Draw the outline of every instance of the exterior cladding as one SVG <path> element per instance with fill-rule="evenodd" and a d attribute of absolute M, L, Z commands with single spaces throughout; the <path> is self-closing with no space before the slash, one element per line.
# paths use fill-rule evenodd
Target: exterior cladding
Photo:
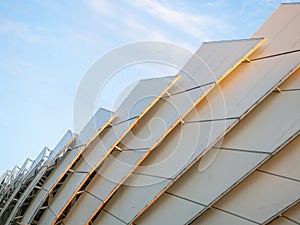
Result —
<path fill-rule="evenodd" d="M 78 135 L 68 131 L 52 151 L 45 147 L 34 161 L 27 159 L 23 165 L 3 174 L 0 179 L 0 224 L 69 224 L 73 225 L 92 224 L 254 224 L 270 224 L 275 225 L 300 223 L 300 150 L 300 107 L 299 103 L 300 91 L 300 36 L 299 28 L 300 20 L 300 4 L 282 4 L 249 39 L 241 40 L 208 42 L 203 44 L 180 72 L 179 76 L 141 80 L 114 113 L 100 108 Z M 196 62 L 199 57 L 205 62 L 205 66 Z M 195 86 L 194 80 L 190 76 L 197 80 L 199 86 Z M 143 99 L 138 105 L 136 99 Z M 126 117 L 134 111 L 130 119 Z M 161 118 L 159 122 L 154 118 Z"/>

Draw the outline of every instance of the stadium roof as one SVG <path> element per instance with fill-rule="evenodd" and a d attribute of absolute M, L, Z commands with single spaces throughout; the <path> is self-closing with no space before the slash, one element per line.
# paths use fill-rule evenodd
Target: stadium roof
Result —
<path fill-rule="evenodd" d="M 23 165 L 3 174 L 0 181 L 0 224 L 98 224 L 250 224 L 300 224 L 300 153 L 299 149 L 300 107 L 299 103 L 300 85 L 300 4 L 294 3 L 281 5 L 249 39 L 224 41 L 205 42 L 176 76 L 140 80 L 120 105 L 117 110 L 113 112 L 100 108 L 78 135 L 68 131 L 53 150 L 44 148 L 34 161 L 27 158 Z"/>

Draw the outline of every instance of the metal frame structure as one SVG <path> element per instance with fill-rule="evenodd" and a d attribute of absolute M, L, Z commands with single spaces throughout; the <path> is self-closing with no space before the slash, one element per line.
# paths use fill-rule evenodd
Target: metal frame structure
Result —
<path fill-rule="evenodd" d="M 5 203 L 0 212 L 0 219 L 3 217 L 7 217 L 9 214 L 7 222 L 8 221 L 15 216 L 15 214 L 18 209 L 20 203 L 21 204 L 23 200 L 24 202 L 24 196 L 31 187 L 32 184 L 34 183 L 38 176 L 38 174 L 50 153 L 50 151 L 46 146 L 37 157 L 32 164 L 29 170 L 23 178 L 21 183 L 15 188 L 13 192 Z M 13 208 L 11 208 L 11 205 L 13 205 Z"/>
<path fill-rule="evenodd" d="M 27 158 L 18 172 L 14 180 L 10 183 L 8 188 L 2 191 L 0 198 L 0 202 L 7 201 L 7 200 L 13 192 L 17 187 L 20 182 L 22 182 L 23 178 L 28 171 L 29 171 L 30 167 L 30 165 L 34 162 L 29 158 Z"/>
<path fill-rule="evenodd" d="M 89 146 L 104 129 L 109 126 L 111 122 L 116 116 L 116 114 L 102 108 L 100 108 L 90 120 L 80 133 L 78 138 L 73 136 L 75 135 L 70 135 L 69 130 L 67 133 L 58 144 L 56 149 L 58 150 L 53 151 L 58 153 L 55 156 L 51 157 L 52 161 L 49 165 L 51 165 L 65 150 L 65 153 L 61 159 L 53 169 L 53 170 L 48 177 L 44 182 L 41 187 L 39 192 L 35 196 L 28 208 L 20 219 L 21 219 L 21 223 L 34 223 L 34 217 L 36 216 L 40 217 L 44 210 L 46 209 L 44 205 L 48 203 L 49 199 L 55 194 L 68 174 L 69 171 L 85 149 L 89 147 Z M 82 144 L 83 141 L 86 144 Z"/>

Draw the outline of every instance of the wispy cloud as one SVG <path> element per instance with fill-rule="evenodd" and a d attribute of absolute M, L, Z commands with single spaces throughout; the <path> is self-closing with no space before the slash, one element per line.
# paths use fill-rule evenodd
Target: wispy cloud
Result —
<path fill-rule="evenodd" d="M 58 35 L 53 32 L 46 27 L 42 27 L 35 25 L 11 19 L 1 19 L 0 17 L 0 34 L 3 34 L 2 39 L 6 36 L 8 41 L 12 43 L 16 43 L 16 41 L 21 40 L 22 42 L 34 45 L 39 44 L 44 44 L 48 45 L 48 44 L 58 40 Z"/>
<path fill-rule="evenodd" d="M 26 24 L 21 22 L 5 19 L 1 20 L 0 21 L 0 33 L 5 34 L 6 34 L 20 38 L 28 42 L 36 42 L 40 40 L 31 27 L 30 27 Z"/>
<path fill-rule="evenodd" d="M 136 38 L 146 40 L 166 41 L 170 41 L 170 39 L 166 33 L 163 30 L 151 27 L 150 30 L 146 25 L 139 22 L 136 19 L 132 18 L 126 18 L 128 19 L 124 19 L 124 25 L 126 25 L 128 30 L 130 30 L 131 31 L 127 33 L 133 38 Z"/>
<path fill-rule="evenodd" d="M 212 16 L 198 15 L 193 14 L 185 10 L 179 10 L 172 7 L 175 3 L 165 0 L 163 3 L 156 0 L 131 1 L 127 0 L 121 1 L 117 4 L 107 0 L 92 0 L 86 2 L 88 6 L 93 12 L 97 14 L 100 23 L 106 28 L 121 36 L 125 40 L 130 41 L 153 40 L 171 42 L 181 45 L 191 50 L 195 50 L 195 47 L 198 46 L 201 41 L 211 39 L 214 32 L 213 30 L 219 30 L 225 27 L 224 23 L 218 19 Z M 187 40 L 191 39 L 199 40 L 192 44 Z"/>
<path fill-rule="evenodd" d="M 180 39 L 179 39 L 172 33 L 165 32 L 164 30 L 156 27 L 157 26 L 146 25 L 133 18 L 128 18 L 124 20 L 124 24 L 126 25 L 127 33 L 126 35 L 132 39 L 146 40 L 157 41 L 167 42 L 177 44 L 190 50 L 193 51 L 195 50 L 195 46 L 194 46 L 190 43 L 187 41 Z"/>
<path fill-rule="evenodd" d="M 115 15 L 118 9 L 117 6 L 117 4 L 113 4 L 108 0 L 89 0 L 85 2 L 95 11 L 100 14 L 108 16 L 109 15 Z"/>
<path fill-rule="evenodd" d="M 131 2 L 135 6 L 141 9 L 164 22 L 192 35 L 197 38 L 206 39 L 207 37 L 205 33 L 210 28 L 215 27 L 215 28 L 223 26 L 222 22 L 215 18 L 211 16 L 200 15 L 196 15 L 183 11 L 173 9 L 175 8 L 168 7 L 161 3 L 155 0 L 147 0 L 141 1 L 135 0 Z"/>

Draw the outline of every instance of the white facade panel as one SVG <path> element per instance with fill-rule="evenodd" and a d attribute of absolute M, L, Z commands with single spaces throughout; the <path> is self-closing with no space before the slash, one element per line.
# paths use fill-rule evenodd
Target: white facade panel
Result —
<path fill-rule="evenodd" d="M 297 70 L 297 71 L 284 82 L 279 86 L 279 91 L 295 91 L 300 89 L 300 69 Z"/>
<path fill-rule="evenodd" d="M 135 207 L 141 208 L 150 196 L 151 199 L 155 197 L 156 192 L 165 186 L 169 181 L 168 179 L 137 174 L 133 174 L 128 178 L 130 179 L 126 182 L 126 186 L 121 186 L 116 193 L 118 196 L 116 199 L 114 195 L 108 202 L 104 209 L 116 217 L 125 222 L 123 223 L 126 224 L 136 215 L 136 211 Z M 99 222 L 95 224 L 105 224 L 106 218 L 100 213 L 96 220 Z M 136 198 L 128 198 L 128 196 L 136 196 Z"/>
<path fill-rule="evenodd" d="M 20 188 L 21 183 L 23 180 L 30 167 L 30 166 L 33 162 L 31 159 L 27 158 L 21 167 L 18 171 L 15 177 L 10 183 L 9 185 L 6 189 L 4 188 L 2 192 L 0 189 L 0 202 L 5 201 L 9 200 L 8 199 L 15 190 Z M 1 183 L 1 178 L 0 180 L 0 185 Z M 4 178 L 3 176 L 2 180 Z M 2 185 L 5 186 L 7 185 Z"/>
<path fill-rule="evenodd" d="M 51 192 L 54 187 L 59 181 L 67 172 L 73 164 L 74 162 L 74 160 L 76 160 L 81 150 L 81 149 L 76 147 L 77 146 L 81 144 L 82 143 L 78 141 L 80 140 L 75 140 L 73 144 L 69 147 L 74 147 L 76 148 L 72 149 L 66 152 L 63 157 L 58 163 L 53 170 L 43 185 L 42 188 L 50 192 Z"/>
<path fill-rule="evenodd" d="M 184 224 L 184 219 L 181 215 L 188 215 L 192 216 L 198 211 L 204 208 L 204 206 L 190 201 L 185 201 L 185 200 L 169 194 L 165 193 L 156 201 L 160 201 L 162 202 L 167 201 L 171 203 L 169 206 L 165 207 L 161 207 L 159 211 L 158 210 L 154 211 L 146 211 L 142 218 L 135 221 L 135 224 L 141 224 L 146 225 L 159 224 L 163 223 L 164 224 L 181 225 Z"/>
<path fill-rule="evenodd" d="M 271 158 L 263 165 L 259 168 L 260 171 L 264 171 L 269 173 L 278 175 L 279 176 L 288 177 L 292 179 L 299 180 L 300 182 L 300 163 L 299 165 L 300 153 L 299 149 L 300 147 L 300 133 L 298 133 L 298 137 L 297 137 L 282 150 L 275 155 Z M 300 123 L 298 123 L 298 124 L 300 128 Z"/>
<path fill-rule="evenodd" d="M 54 169 L 43 185 L 43 189 L 37 192 L 36 196 L 34 198 L 31 203 L 28 207 L 23 216 L 21 222 L 26 224 L 31 222 L 41 206 L 44 202 L 55 186 L 58 183 L 68 170 L 72 164 L 72 163 L 78 156 L 81 148 L 77 148 L 72 150 L 65 153 L 63 158 Z M 75 143 L 80 143 L 77 141 L 75 141 Z"/>
<path fill-rule="evenodd" d="M 46 146 L 39 154 L 30 167 L 27 173 L 24 177 L 23 182 L 24 182 L 35 174 L 36 170 L 40 168 L 46 160 L 50 152 L 50 151 Z"/>
<path fill-rule="evenodd" d="M 262 57 L 270 55 L 285 52 L 294 49 L 300 49 L 293 44 L 299 40 L 299 36 L 294 34 L 299 30 L 299 16 L 300 8 L 299 4 L 294 4 L 293 6 L 289 5 L 282 4 L 262 25 L 251 37 L 260 37 L 264 36 L 275 44 L 270 47 L 266 42 L 253 56 L 255 59 L 259 54 L 259 57 Z"/>
<path fill-rule="evenodd" d="M 226 41 L 204 42 L 198 50 L 182 69 L 179 73 L 182 77 L 178 84 L 171 88 L 170 91 L 171 94 L 184 90 L 198 86 L 206 85 L 212 83 L 218 82 L 234 69 L 238 65 L 242 62 L 259 46 L 266 40 L 262 38 L 253 38 L 255 39 L 234 40 Z"/>
<path fill-rule="evenodd" d="M 223 141 L 215 145 L 214 149 L 221 149 L 205 171 L 199 171 L 202 161 L 196 164 L 172 185 L 168 191 L 190 201 L 194 201 L 207 206 L 211 204 L 227 192 L 229 189 L 257 167 L 264 161 L 269 158 L 271 154 L 275 153 L 282 144 L 286 142 L 298 132 L 300 125 L 300 108 L 297 103 L 299 99 L 299 92 L 291 92 L 273 93 L 269 96 L 257 107 L 232 129 L 225 137 Z M 165 205 L 171 205 L 166 201 L 157 201 L 151 206 L 149 210 L 158 211 Z M 289 168 L 285 166 L 286 161 L 282 166 L 291 172 L 298 173 L 297 169 Z M 298 76 L 300 71 L 298 71 L 286 80 L 288 81 Z M 163 160 L 159 157 L 164 151 L 160 150 L 155 158 L 159 159 L 158 162 Z M 188 216 L 181 215 L 186 218 L 186 222 L 192 218 Z M 286 116 L 288 110 L 289 116 L 283 120 L 281 119 Z M 193 132 L 182 132 L 184 134 Z M 165 149 L 164 144 L 160 145 Z M 179 149 L 184 149 L 184 145 Z M 299 158 L 294 157 L 295 161 Z M 171 155 L 169 151 L 167 155 Z M 165 168 L 160 170 L 164 171 Z"/>
<path fill-rule="evenodd" d="M 136 136 L 133 139 L 131 135 L 126 136 L 122 142 L 123 145 L 130 149 L 149 148 L 151 151 L 168 133 L 191 108 L 204 96 L 204 91 L 200 88 L 177 94 L 167 98 L 161 99 L 140 122 L 144 125 L 142 127 L 138 126 L 132 129 L 132 133 Z M 202 79 L 208 79 L 199 81 L 200 83 L 215 82 L 227 74 L 225 73 L 235 67 L 237 62 L 262 41 L 261 39 L 255 40 L 248 40 L 228 42 L 225 43 L 226 49 L 233 49 L 233 46 L 241 45 L 242 51 L 231 51 L 231 57 L 228 57 L 226 63 L 228 64 L 215 65 L 215 69 L 220 67 L 220 71 L 224 72 L 225 74 L 215 74 L 212 76 L 206 65 L 197 63 L 195 68 L 192 68 L 194 64 L 187 70 L 191 70 L 199 76 L 201 74 Z M 116 184 L 111 187 L 111 191 L 107 193 L 105 198 L 103 198 L 103 194 L 100 194 L 101 198 L 106 201 L 120 185 L 123 181 L 134 168 L 134 165 L 138 165 L 147 155 L 150 152 L 146 152 L 138 158 L 131 168 L 127 166 L 127 170 L 122 169 L 118 171 L 127 171 L 127 174 L 115 180 Z M 224 122 L 214 122 L 222 124 L 221 126 L 208 123 L 204 123 L 199 128 L 199 124 L 193 128 L 206 130 L 210 129 L 214 131 L 201 138 L 204 140 L 199 140 L 198 144 L 206 146 L 208 141 L 211 137 L 211 133 L 218 133 L 212 129 L 219 129 L 224 126 Z M 101 191 L 101 184 L 102 186 L 101 177 L 94 178 L 100 180 L 96 183 L 92 182 L 90 186 L 97 186 Z M 182 77 L 183 83 L 178 82 L 175 86 L 178 85 L 182 88 L 185 88 L 181 85 L 187 85 L 187 83 L 184 76 Z M 218 57 L 224 57 L 219 61 L 224 61 L 225 57 L 225 52 L 229 52 L 223 50 L 223 54 L 219 54 Z M 112 167 L 118 167 L 118 162 L 116 165 L 112 163 Z M 152 118 L 158 118 L 161 120 L 156 121 Z M 152 127 L 151 133 L 149 138 L 149 131 Z M 208 90 L 211 85 L 204 88 Z M 121 152 L 120 157 L 124 155 Z M 223 71 L 225 67 L 227 71 Z M 186 161 L 190 160 L 186 157 Z M 162 176 L 161 171 L 159 176 Z M 193 125 L 186 125 L 191 127 Z M 232 65 L 228 63 L 234 63 Z M 163 122 L 163 124 L 158 124 Z M 124 157 L 126 157 L 125 152 Z"/>
<path fill-rule="evenodd" d="M 87 146 L 100 134 L 107 125 L 108 120 L 110 120 L 109 123 L 116 117 L 116 114 L 112 112 L 102 108 L 99 108 L 95 114 L 88 122 L 79 134 L 78 137 L 81 143 L 86 145 Z"/>
<path fill-rule="evenodd" d="M 222 225 L 226 224 L 239 225 L 256 225 L 257 223 L 250 221 L 247 220 L 243 218 L 237 217 L 235 216 L 219 210 L 215 209 L 212 208 L 211 210 L 210 208 L 200 221 L 198 219 L 191 224 L 194 225 Z"/>
<path fill-rule="evenodd" d="M 199 122 L 191 123 L 185 122 L 185 124 L 177 127 L 176 130 L 166 137 L 166 139 L 154 150 L 153 154 L 150 154 L 136 170 L 137 173 L 142 174 L 154 176 L 160 176 L 173 179 L 181 172 L 183 168 L 191 162 L 194 158 L 203 153 L 203 150 L 219 137 L 216 134 L 222 133 L 227 124 L 231 123 L 235 120 L 231 120 L 216 121 L 204 122 Z"/>
<path fill-rule="evenodd" d="M 98 205 L 102 204 L 102 200 L 98 197 L 97 197 L 92 193 L 84 191 L 80 196 L 81 205 L 80 203 L 78 206 L 72 207 L 71 212 L 70 211 L 66 220 L 64 220 L 64 224 L 73 224 L 71 225 L 80 224 L 85 224 L 86 220 L 86 215 L 91 215 L 94 211 L 94 209 L 98 207 Z M 105 188 L 105 185 L 104 187 L 101 188 Z"/>
<path fill-rule="evenodd" d="M 300 182 L 288 179 L 283 178 L 265 173 L 259 172 L 254 172 L 251 176 L 226 195 L 215 205 L 216 207 L 229 212 L 249 219 L 257 222 L 258 223 L 262 223 L 272 216 L 277 213 L 282 209 L 293 203 L 296 199 L 300 198 Z"/>
<path fill-rule="evenodd" d="M 245 113 L 249 111 L 258 101 L 265 97 L 264 95 L 274 88 L 274 84 L 280 83 L 285 77 L 289 76 L 291 71 L 295 70 L 295 65 L 299 64 L 300 55 L 294 55 L 292 60 L 285 58 L 281 58 L 280 64 L 277 60 L 269 60 L 269 63 L 262 64 L 257 68 L 253 72 L 252 70 L 250 77 L 250 73 L 246 80 L 244 75 L 248 73 L 248 69 L 252 63 L 248 64 L 248 68 L 244 65 L 234 71 L 230 75 L 230 80 L 228 77 L 228 80 L 224 79 L 220 84 L 222 89 L 222 93 L 226 98 L 226 106 L 228 103 L 227 99 L 230 99 L 231 103 L 228 108 L 235 114 L 228 114 L 230 115 L 240 117 Z M 222 97 L 215 96 L 214 88 L 212 91 L 208 93 L 207 97 L 209 101 L 210 107 L 213 105 L 218 106 Z M 149 197 L 148 201 L 144 203 L 144 208 L 139 208 L 135 207 L 137 216 L 141 210 L 142 212 L 153 200 Z M 203 118 L 201 111 L 204 108 L 210 108 L 206 105 L 200 104 L 196 107 L 200 112 L 198 117 Z M 282 66 L 280 70 L 276 71 L 274 69 L 274 64 L 277 65 L 281 64 Z M 189 121 L 193 121 L 193 118 L 186 117 L 190 119 L 183 119 Z M 113 198 L 118 198 L 118 194 L 117 192 Z M 228 123 L 227 128 L 230 128 L 232 124 Z M 126 195 L 130 198 L 135 198 L 135 196 Z M 157 193 L 159 195 L 167 186 L 163 189 Z M 211 115 L 208 113 L 206 114 L 211 116 L 206 119 L 212 119 Z M 225 129 L 218 135 L 220 135 L 227 129 Z M 120 207 L 117 205 L 112 207 Z M 254 85 L 258 85 L 254 88 L 253 87 Z M 261 71 L 257 70 L 259 67 Z M 236 84 L 243 84 L 242 86 Z M 217 133 L 213 135 L 218 136 Z M 109 212 L 111 210 L 106 208 Z M 252 74 L 254 72 L 256 74 Z M 270 75 L 272 72 L 272 76 Z M 233 79 L 234 81 L 232 85 Z M 172 183 L 171 181 L 169 185 Z"/>
<path fill-rule="evenodd" d="M 114 217 L 110 214 L 104 211 L 100 211 L 101 221 L 97 221 L 97 220 L 92 224 L 95 225 L 99 225 L 103 224 L 102 225 L 106 224 L 113 225 L 124 225 L 124 222 L 121 221 Z"/>
<path fill-rule="evenodd" d="M 283 215 L 288 218 L 294 221 L 299 224 L 300 224 L 300 203 L 298 203 L 286 212 Z"/>
<path fill-rule="evenodd" d="M 221 103 L 219 102 L 220 100 L 222 104 L 223 99 L 223 95 L 222 97 L 220 93 L 218 93 L 219 99 L 218 98 L 217 96 L 217 98 L 218 100 L 216 105 L 220 105 L 218 103 Z M 189 118 L 189 119 L 186 120 L 188 121 L 195 121 L 194 118 L 191 118 L 191 120 L 188 115 L 187 118 Z M 219 133 L 220 136 L 222 132 L 221 133 L 219 132 L 217 132 L 213 135 L 217 135 L 215 137 L 218 137 L 218 134 L 216 133 Z M 136 213 L 138 213 L 139 209 L 137 207 L 133 207 L 137 210 Z M 198 118 L 203 118 L 201 114 L 201 112 L 199 117 L 198 115 Z M 229 127 L 233 124 L 232 123 L 228 123 Z M 117 192 L 116 194 L 113 198 L 116 196 L 117 199 L 118 194 Z M 208 96 L 212 93 L 210 92 L 209 91 Z M 132 196 L 130 197 L 128 198 L 135 198 Z M 208 115 L 211 113 L 205 113 Z M 119 207 L 117 204 L 115 207 Z M 216 88 L 211 91 L 213 92 Z M 207 118 L 210 119 L 211 119 L 211 117 Z M 148 205 L 147 203 L 144 205 Z M 230 88 L 226 89 L 229 90 L 229 89 Z M 199 108 L 198 106 L 197 109 Z M 225 117 L 220 117 L 223 118 Z M 253 79 L 255 79 L 254 77 Z M 117 214 L 116 216 L 118 216 Z M 222 85 L 222 82 L 221 83 Z M 201 103 L 200 104 L 201 106 Z M 184 129 L 184 126 L 183 127 Z M 223 130 L 224 132 L 224 129 Z M 149 199 L 150 201 L 150 198 Z"/>
<path fill-rule="evenodd" d="M 77 193 L 81 187 L 91 174 L 103 161 L 132 127 L 138 122 L 139 118 L 143 116 L 158 100 L 177 80 L 180 77 L 176 76 L 177 77 L 171 77 L 143 80 L 139 82 L 117 110 L 117 117 L 112 122 L 113 126 L 92 142 L 88 150 L 84 152 L 82 157 L 74 168 L 75 173 L 68 177 L 58 192 L 56 197 L 42 216 L 40 222 L 45 223 L 54 224 L 61 214 Z M 133 119 L 129 120 L 128 116 L 130 108 L 135 109 L 133 112 L 138 113 L 132 115 Z M 143 91 L 146 84 L 152 87 L 149 91 Z M 122 106 L 124 103 L 126 106 L 124 112 Z M 136 102 L 137 99 L 143 99 L 143 101 Z M 137 106 L 140 102 L 143 107 Z M 146 100 L 147 104 L 144 104 Z"/>
<path fill-rule="evenodd" d="M 170 187 L 169 192 L 187 199 L 191 201 L 195 201 L 204 205 L 208 205 L 215 199 L 234 184 L 238 180 L 247 174 L 253 167 L 257 166 L 258 162 L 267 156 L 264 154 L 241 151 L 233 151 L 229 150 L 219 150 L 215 159 L 206 170 L 200 171 L 199 167 L 201 167 L 202 159 L 192 167 L 189 171 Z M 186 218 L 187 222 L 191 218 Z M 162 204 L 170 204 L 166 202 Z M 158 209 L 158 204 L 156 208 Z"/>
<path fill-rule="evenodd" d="M 296 223 L 286 218 L 282 217 L 281 217 L 277 219 L 276 220 L 271 222 L 269 225 L 296 225 L 299 223 Z"/>
<path fill-rule="evenodd" d="M 53 165 L 52 164 L 62 153 L 74 140 L 73 133 L 72 135 L 71 131 L 67 131 L 66 133 L 60 141 L 52 152 L 46 148 L 42 151 L 34 162 L 31 166 L 25 177 L 27 177 L 24 179 L 29 179 L 29 177 L 34 176 L 32 181 L 29 184 L 21 195 L 10 214 L 6 222 L 6 224 L 10 224 L 14 217 L 18 212 L 19 208 L 24 202 L 31 192 L 35 189 L 47 170 L 49 166 Z M 11 195 L 11 198 L 14 198 L 16 194 L 20 191 L 21 186 L 19 186 L 19 187 L 13 195 Z M 42 166 L 38 171 L 38 169 L 42 164 Z M 27 180 L 24 180 L 24 184 L 25 182 Z M 35 174 L 31 175 L 31 173 Z M 5 210 L 4 207 L 3 210 Z"/>
<path fill-rule="evenodd" d="M 294 178 L 284 173 L 288 170 L 292 170 L 299 171 L 300 167 L 298 161 L 292 160 L 293 157 L 299 157 L 300 136 L 298 136 L 282 150 L 240 184 L 232 190 L 213 206 L 229 214 L 252 221 L 259 224 L 265 224 L 278 216 L 300 199 L 299 179 Z M 196 219 L 197 222 L 208 221 L 213 224 L 214 219 L 218 213 L 209 213 L 209 210 Z M 285 163 L 285 165 L 288 169 L 282 167 L 282 163 Z M 226 219 L 225 214 L 223 219 Z"/>
<path fill-rule="evenodd" d="M 246 118 L 238 124 L 238 128 L 231 131 L 224 139 L 222 145 L 223 148 L 229 148 L 247 150 L 270 152 L 274 152 L 274 146 L 291 135 L 288 134 L 285 135 L 284 131 L 289 131 L 289 129 L 294 128 L 289 132 L 295 133 L 299 127 L 295 126 L 300 122 L 299 117 L 300 107 L 297 103 L 299 99 L 299 94 L 295 92 L 283 92 L 281 93 L 272 93 L 269 98 L 265 101 Z M 289 112 L 289 116 L 285 115 L 288 110 Z"/>
<path fill-rule="evenodd" d="M 45 167 L 40 168 L 45 161 L 46 161 L 46 157 L 49 155 L 50 151 L 46 146 L 37 157 L 33 163 L 32 164 L 28 172 L 24 177 L 23 180 L 13 192 L 2 208 L 0 212 L 0 217 L 3 215 L 16 198 L 16 195 L 19 194 L 23 183 L 28 182 L 29 178 L 33 177 L 28 186 L 23 193 L 22 193 L 17 202 L 12 210 L 9 215 L 10 215 L 8 221 L 13 218 L 18 209 L 19 205 L 23 203 L 23 202 L 27 196 L 32 190 L 42 175 L 44 170 L 45 170 Z M 13 169 L 11 175 L 11 176 L 15 173 Z"/>
<path fill-rule="evenodd" d="M 68 130 L 59 142 L 51 152 L 46 162 L 47 163 L 50 165 L 53 161 L 59 157 L 74 140 L 74 137 L 71 131 L 69 130 Z"/>
<path fill-rule="evenodd" d="M 300 3 L 281 5 L 253 35 L 250 39 L 226 41 L 205 42 L 180 71 L 177 76 L 141 80 L 129 88 L 120 103 L 115 105 L 116 113 L 100 108 L 77 136 L 68 131 L 52 151 L 45 148 L 30 167 L 25 163 L 21 168 L 17 167 L 0 177 L 0 223 L 5 225 L 14 224 L 49 224 L 53 225 L 112 224 L 118 225 L 133 224 L 232 224 L 261 225 L 300 224 L 300 166 L 299 162 L 300 130 L 300 39 L 299 35 L 300 13 Z M 98 73 L 101 66 L 91 72 Z M 170 58 L 174 57 L 170 51 Z"/>
<path fill-rule="evenodd" d="M 71 146 L 71 150 L 65 153 L 62 159 L 54 169 L 43 185 L 43 189 L 48 191 L 46 192 L 38 192 L 32 202 L 28 207 L 24 214 L 22 219 L 22 223 L 30 223 L 38 211 L 39 207 L 42 205 L 49 194 L 61 179 L 65 175 L 87 146 L 81 146 L 82 142 L 77 138 Z M 116 114 L 113 113 L 104 109 L 100 108 L 97 112 L 95 116 L 90 121 L 97 121 L 97 129 L 96 133 L 100 133 L 109 125 L 111 121 L 115 118 Z M 92 134 L 84 128 L 81 134 L 81 140 L 86 140 L 88 144 L 93 141 L 96 136 Z M 63 150 L 57 150 L 58 153 L 62 151 L 66 148 L 66 145 L 61 145 Z M 65 141 L 65 138 L 61 139 Z M 66 135 L 69 136 L 68 132 Z M 91 126 L 90 124 L 86 126 Z M 50 165 L 52 163 L 49 161 Z M 57 145 L 60 146 L 60 143 Z M 88 123 L 91 124 L 91 122 Z"/>

